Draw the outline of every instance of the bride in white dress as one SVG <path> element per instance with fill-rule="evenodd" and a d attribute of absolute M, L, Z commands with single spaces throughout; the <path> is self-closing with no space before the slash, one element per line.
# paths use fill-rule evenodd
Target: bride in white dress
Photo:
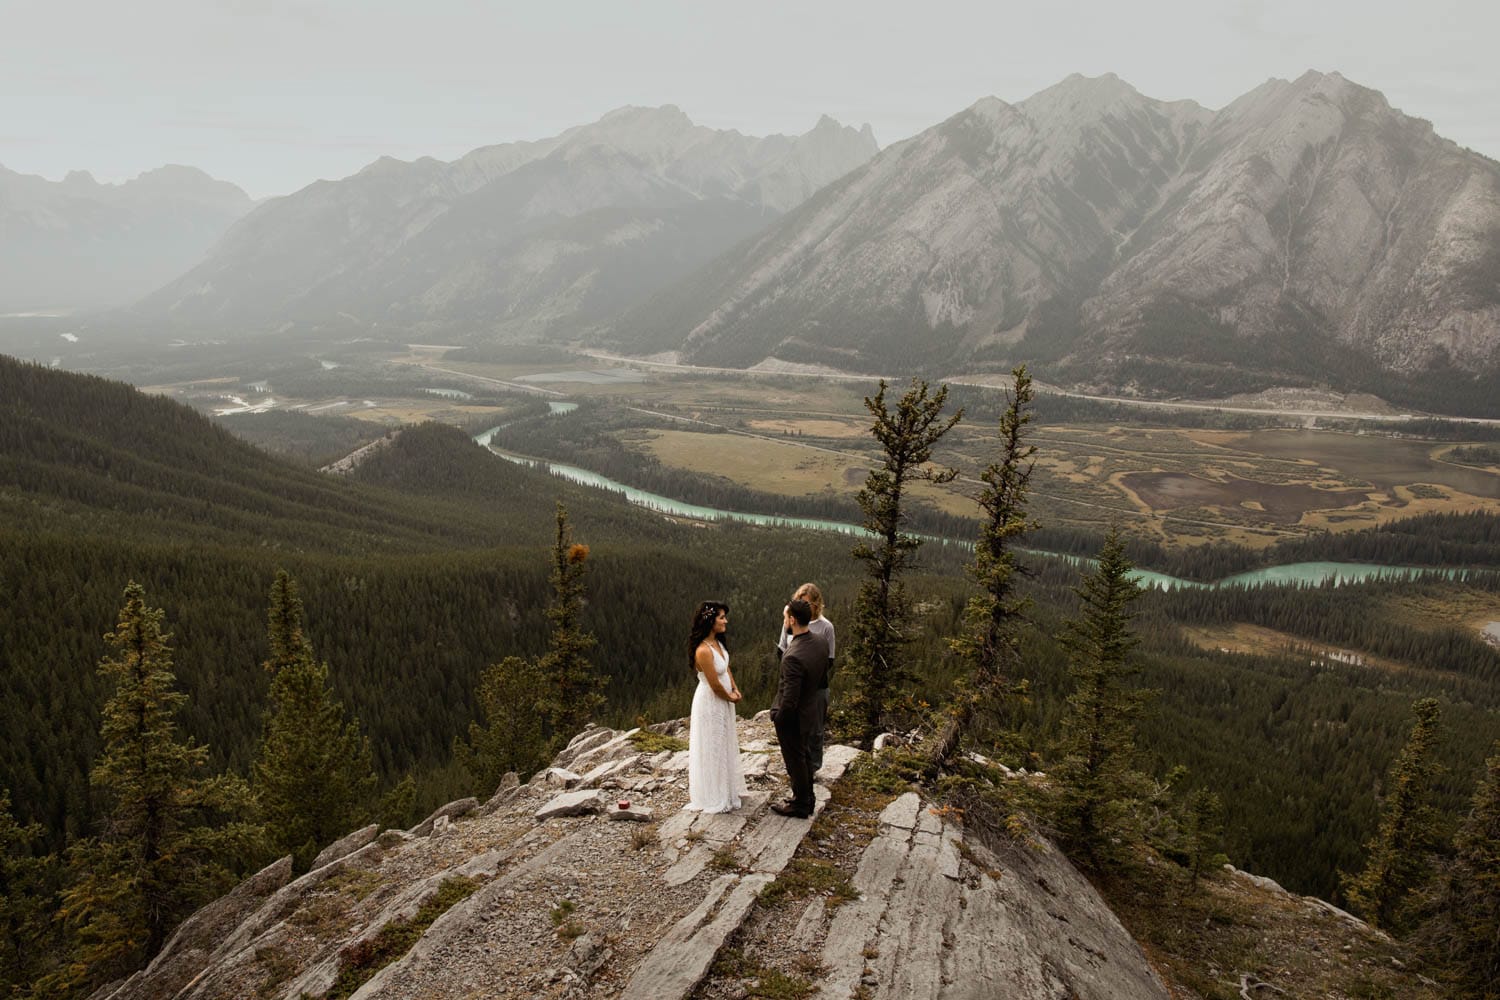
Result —
<path fill-rule="evenodd" d="M 690 660 L 699 677 L 690 717 L 688 778 L 689 802 L 685 809 L 710 813 L 727 812 L 739 808 L 746 790 L 741 767 L 736 726 L 737 715 L 735 707 L 742 697 L 729 668 L 729 658 L 723 637 L 728 621 L 728 605 L 705 600 L 694 615 L 689 643 Z"/>

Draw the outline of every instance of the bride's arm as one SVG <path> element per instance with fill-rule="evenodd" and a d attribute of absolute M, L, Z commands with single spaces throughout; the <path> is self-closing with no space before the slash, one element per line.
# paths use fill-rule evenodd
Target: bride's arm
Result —
<path fill-rule="evenodd" d="M 695 655 L 695 667 L 703 675 L 710 687 L 718 697 L 726 701 L 734 700 L 719 682 L 713 655 L 707 645 L 700 645 Z"/>

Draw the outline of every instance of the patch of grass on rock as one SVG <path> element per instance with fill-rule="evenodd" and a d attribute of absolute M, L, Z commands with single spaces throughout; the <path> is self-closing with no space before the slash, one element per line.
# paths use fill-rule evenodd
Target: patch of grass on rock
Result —
<path fill-rule="evenodd" d="M 832 863 L 815 858 L 798 857 L 793 859 L 777 878 L 762 889 L 759 898 L 766 906 L 777 906 L 788 900 L 801 899 L 817 894 L 826 896 L 829 909 L 859 898 L 859 893 L 853 887 L 848 876 Z"/>
<path fill-rule="evenodd" d="M 688 750 L 688 742 L 682 739 L 654 732 L 648 729 L 642 728 L 628 738 L 641 753 L 654 755 L 664 751 L 677 752 Z"/>

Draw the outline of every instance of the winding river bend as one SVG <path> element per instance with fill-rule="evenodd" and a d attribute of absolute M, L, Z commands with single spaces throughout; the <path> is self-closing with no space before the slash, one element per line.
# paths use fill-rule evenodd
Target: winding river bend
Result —
<path fill-rule="evenodd" d="M 579 467 L 520 455 L 494 447 L 491 443 L 498 426 L 475 436 L 474 441 L 502 459 L 539 469 L 569 481 L 621 494 L 631 503 L 661 513 L 701 520 L 727 520 L 766 526 L 780 526 L 853 535 L 867 534 L 862 527 L 845 522 L 734 511 L 697 505 L 642 490 Z M 1132 575 L 1140 584 L 1163 589 L 1241 587 L 1268 585 L 1332 583 L 1338 585 L 1376 579 L 1405 579 L 1423 577 L 1457 577 L 1465 572 L 1460 569 L 1317 561 L 1270 566 L 1233 575 L 1211 582 L 1196 581 L 1138 568 Z M 1027 550 L 1030 554 L 1082 564 L 1092 562 L 1082 557 L 1040 550 Z M 929 541 L 946 545 L 969 545 L 962 541 L 925 535 Z M 576 404 L 550 402 L 553 414 L 575 409 Z"/>

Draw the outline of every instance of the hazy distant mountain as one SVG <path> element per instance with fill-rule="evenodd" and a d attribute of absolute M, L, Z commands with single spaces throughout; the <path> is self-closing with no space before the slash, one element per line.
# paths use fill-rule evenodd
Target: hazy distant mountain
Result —
<path fill-rule="evenodd" d="M 241 189 L 188 166 L 165 166 L 121 184 L 99 184 L 85 171 L 75 171 L 58 183 L 0 168 L 0 314 L 36 311 L 66 311 L 129 303 L 195 264 L 232 223 L 250 210 L 254 203 Z"/>
<path fill-rule="evenodd" d="M 473 340 L 540 335 L 559 326 L 570 331 L 613 317 L 764 226 L 824 185 L 867 161 L 877 150 L 873 136 L 824 118 L 804 136 L 754 138 L 695 125 L 676 107 L 624 108 L 550 139 L 481 148 L 454 162 L 380 160 L 341 182 L 318 182 L 290 196 L 265 202 L 234 228 L 203 263 L 141 302 L 134 310 L 141 318 L 215 330 L 257 332 L 280 328 L 427 331 Z"/>
<path fill-rule="evenodd" d="M 894 145 L 749 242 L 647 304 L 613 331 L 619 346 L 641 352 L 680 350 L 685 360 L 748 366 L 771 357 L 873 371 L 991 367 L 1029 358 L 1049 373 L 1116 389 L 1239 388 L 1248 383 L 1324 378 L 1377 388 L 1430 373 L 1500 373 L 1500 165 L 1435 135 L 1428 123 L 1394 111 L 1380 94 L 1332 74 L 1309 73 L 1294 82 L 1271 80 L 1219 111 L 1148 99 L 1115 77 L 1070 78 L 1016 105 L 989 97 L 908 141 Z"/>

